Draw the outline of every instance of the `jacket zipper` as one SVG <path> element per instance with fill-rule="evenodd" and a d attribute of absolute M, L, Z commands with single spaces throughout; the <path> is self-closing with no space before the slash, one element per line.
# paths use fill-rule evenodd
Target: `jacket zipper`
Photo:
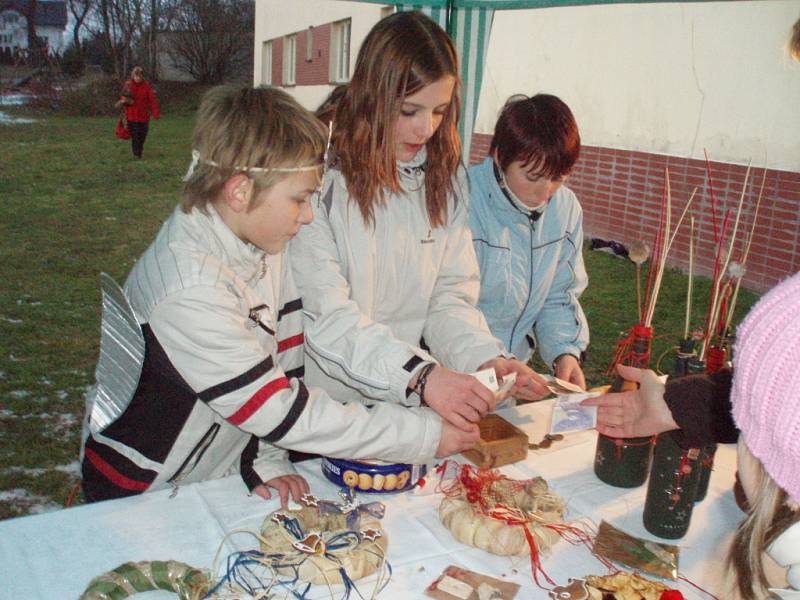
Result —
<path fill-rule="evenodd" d="M 533 263 L 533 235 L 535 228 L 536 219 L 534 219 L 529 214 L 528 219 L 530 227 L 529 231 L 530 235 L 529 248 L 529 265 L 528 288 L 528 294 L 525 303 L 521 312 L 518 316 L 511 331 L 509 352 L 513 352 L 514 343 L 513 342 L 517 326 L 524 315 L 530 302 L 532 295 Z"/>
<path fill-rule="evenodd" d="M 220 428 L 219 423 L 214 423 L 206 432 L 198 443 L 183 462 L 175 474 L 166 482 L 172 485 L 172 491 L 169 497 L 173 498 L 177 495 L 180 482 L 192 472 L 202 459 L 203 456 L 214 440 Z M 189 467 L 190 462 L 192 463 Z"/>

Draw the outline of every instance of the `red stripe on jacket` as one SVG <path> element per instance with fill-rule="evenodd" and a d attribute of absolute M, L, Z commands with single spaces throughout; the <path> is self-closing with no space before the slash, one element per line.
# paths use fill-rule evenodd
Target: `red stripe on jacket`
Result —
<path fill-rule="evenodd" d="M 278 342 L 277 352 L 279 353 L 284 351 L 290 348 L 298 346 L 303 344 L 304 340 L 304 335 L 305 334 L 301 333 L 294 336 L 285 339 Z"/>
<path fill-rule="evenodd" d="M 124 475 L 118 471 L 93 450 L 87 447 L 84 450 L 85 455 L 98 471 L 99 471 L 108 479 L 118 487 L 129 490 L 139 492 L 145 492 L 150 486 L 150 482 L 145 482 L 134 480 Z"/>
<path fill-rule="evenodd" d="M 235 412 L 227 418 L 228 422 L 236 426 L 241 425 L 265 403 L 273 394 L 282 389 L 290 388 L 289 380 L 285 377 L 281 377 L 267 383 L 261 388 L 246 402 Z"/>

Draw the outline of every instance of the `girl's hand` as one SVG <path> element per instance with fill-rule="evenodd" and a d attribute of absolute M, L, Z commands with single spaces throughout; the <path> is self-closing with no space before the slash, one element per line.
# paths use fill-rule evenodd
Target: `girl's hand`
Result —
<path fill-rule="evenodd" d="M 506 375 L 514 371 L 517 374 L 515 383 L 510 395 L 517 399 L 530 401 L 534 400 L 538 400 L 545 397 L 550 393 L 543 378 L 529 367 L 517 359 L 506 359 L 502 357 L 498 357 L 485 363 L 480 366 L 480 370 L 491 367 L 494 368 L 499 381 Z"/>
<path fill-rule="evenodd" d="M 471 375 L 457 372 L 437 365 L 428 376 L 425 392 L 425 402 L 446 421 L 465 432 L 472 432 L 482 416 L 494 410 L 496 400 L 493 392 Z"/>
<path fill-rule="evenodd" d="M 298 504 L 301 497 L 310 491 L 309 485 L 302 476 L 295 474 L 291 474 L 273 478 L 260 485 L 253 489 L 254 493 L 266 500 L 270 499 L 272 495 L 268 488 L 273 488 L 277 490 L 280 498 L 282 508 L 286 508 L 290 493 L 293 500 Z"/>
<path fill-rule="evenodd" d="M 563 354 L 555 361 L 555 377 L 574 384 L 585 390 L 586 388 L 585 377 L 578 360 L 575 356 L 568 354 Z"/>

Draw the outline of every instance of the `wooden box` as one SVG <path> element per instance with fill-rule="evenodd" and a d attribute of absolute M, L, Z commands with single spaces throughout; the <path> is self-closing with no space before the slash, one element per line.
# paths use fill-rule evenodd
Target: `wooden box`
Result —
<path fill-rule="evenodd" d="M 527 457 L 528 447 L 528 436 L 521 430 L 503 418 L 495 414 L 488 414 L 479 421 L 480 439 L 473 449 L 463 452 L 463 456 L 480 468 L 493 468 L 523 460 Z"/>

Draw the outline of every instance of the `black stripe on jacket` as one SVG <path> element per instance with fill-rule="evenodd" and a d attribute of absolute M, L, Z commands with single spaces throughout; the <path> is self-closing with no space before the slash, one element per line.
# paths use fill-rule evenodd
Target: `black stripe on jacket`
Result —
<path fill-rule="evenodd" d="M 298 381 L 299 386 L 297 395 L 294 402 L 281 423 L 268 434 L 264 436 L 264 440 L 270 443 L 275 443 L 285 436 L 298 419 L 307 404 L 309 395 L 307 389 L 303 383 Z"/>
<path fill-rule="evenodd" d="M 198 396 L 202 401 L 207 403 L 244 387 L 256 381 L 266 373 L 273 369 L 273 361 L 271 356 L 267 356 L 264 360 L 257 364 L 246 372 L 231 379 L 201 391 Z"/>

